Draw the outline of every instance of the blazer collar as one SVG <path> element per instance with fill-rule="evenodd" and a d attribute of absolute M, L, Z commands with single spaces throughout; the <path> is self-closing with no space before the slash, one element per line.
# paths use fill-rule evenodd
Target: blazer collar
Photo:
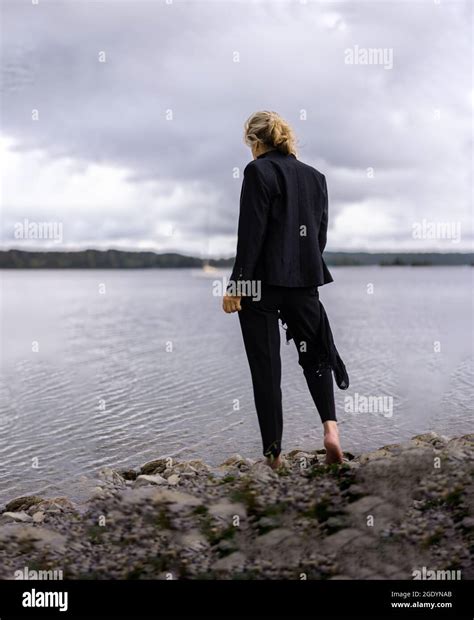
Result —
<path fill-rule="evenodd" d="M 296 158 L 294 154 L 290 154 L 286 155 L 277 149 L 274 149 L 267 151 L 258 156 L 257 155 L 257 159 L 263 158 L 269 156 L 285 157 L 289 157 Z"/>

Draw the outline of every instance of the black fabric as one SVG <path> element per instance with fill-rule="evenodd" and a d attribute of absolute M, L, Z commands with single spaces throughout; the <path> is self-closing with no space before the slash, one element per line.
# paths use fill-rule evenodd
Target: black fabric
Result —
<path fill-rule="evenodd" d="M 280 453 L 283 424 L 281 385 L 280 332 L 279 323 L 280 319 L 287 327 L 286 340 L 293 339 L 297 348 L 299 364 L 303 369 L 307 384 L 322 421 L 336 420 L 332 371 L 342 386 L 348 387 L 349 381 L 344 365 L 335 348 L 325 310 L 319 300 L 317 287 L 283 287 L 262 285 L 261 300 L 255 301 L 250 297 L 243 297 L 241 302 L 242 308 L 238 314 L 252 379 L 255 404 L 262 438 L 263 454 L 276 456 Z"/>
<path fill-rule="evenodd" d="M 319 293 L 315 292 L 318 298 L 320 319 L 317 337 L 317 363 L 319 368 L 329 368 L 334 372 L 334 376 L 337 386 L 342 390 L 346 390 L 349 386 L 349 377 L 344 363 L 339 354 L 335 345 L 328 317 L 324 307 L 319 298 Z M 287 342 L 294 338 L 285 318 L 285 312 L 280 310 L 280 318 L 284 327 L 286 326 L 286 336 Z"/>
<path fill-rule="evenodd" d="M 277 150 L 272 150 L 261 155 L 246 166 L 241 190 L 237 248 L 236 257 L 230 281 L 235 282 L 261 280 L 270 285 L 294 287 L 320 286 L 333 281 L 322 255 L 326 244 L 328 221 L 328 194 L 325 176 L 314 168 L 300 161 L 293 155 L 284 154 Z"/>

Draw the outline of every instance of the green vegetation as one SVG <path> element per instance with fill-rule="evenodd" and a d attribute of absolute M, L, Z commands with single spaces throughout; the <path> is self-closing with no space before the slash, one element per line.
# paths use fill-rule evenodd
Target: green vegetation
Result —
<path fill-rule="evenodd" d="M 237 478 L 233 475 L 228 474 L 222 478 L 221 482 L 225 484 L 226 483 L 234 482 L 236 479 Z"/>
<path fill-rule="evenodd" d="M 259 514 L 257 498 L 257 492 L 253 486 L 250 481 L 246 480 L 237 488 L 231 492 L 230 497 L 231 501 L 238 503 L 242 503 L 246 507 L 248 515 L 250 516 Z"/>
<path fill-rule="evenodd" d="M 165 508 L 161 508 L 158 512 L 155 523 L 161 529 L 174 529 L 170 516 L 168 512 Z"/>
<path fill-rule="evenodd" d="M 440 543 L 444 536 L 443 528 L 437 528 L 430 534 L 426 536 L 423 540 L 421 544 L 422 547 L 427 549 L 431 547 Z"/>
<path fill-rule="evenodd" d="M 317 519 L 318 522 L 322 523 L 326 521 L 331 516 L 335 514 L 331 498 L 327 496 L 323 496 L 315 501 L 309 509 L 305 512 L 305 516 Z"/>
<path fill-rule="evenodd" d="M 102 527 L 98 525 L 93 525 L 88 528 L 88 529 L 87 533 L 92 544 L 100 544 L 103 542 L 102 538 L 104 531 L 104 527 Z"/>

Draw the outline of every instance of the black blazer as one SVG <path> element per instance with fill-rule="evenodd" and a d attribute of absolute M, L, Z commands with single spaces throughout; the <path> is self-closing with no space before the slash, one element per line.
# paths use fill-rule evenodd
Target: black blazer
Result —
<path fill-rule="evenodd" d="M 334 281 L 322 256 L 325 247 L 328 223 L 328 196 L 325 176 L 314 168 L 300 161 L 293 155 L 287 155 L 277 150 L 271 150 L 259 156 L 245 167 L 240 199 L 237 251 L 230 282 L 242 280 L 260 280 L 266 284 L 290 287 L 318 286 Z"/>

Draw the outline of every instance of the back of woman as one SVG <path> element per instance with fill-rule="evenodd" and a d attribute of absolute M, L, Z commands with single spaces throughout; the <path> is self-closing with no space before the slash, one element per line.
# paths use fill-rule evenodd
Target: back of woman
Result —
<path fill-rule="evenodd" d="M 325 175 L 297 159 L 294 135 L 288 124 L 275 112 L 262 111 L 254 114 L 246 121 L 244 137 L 255 159 L 245 167 L 241 194 L 236 259 L 223 305 L 225 312 L 239 312 L 239 319 L 252 379 L 255 404 L 262 436 L 263 452 L 272 468 L 280 466 L 280 459 L 283 422 L 281 391 L 280 320 L 287 326 L 287 339 L 293 339 L 298 350 L 298 360 L 324 427 L 324 441 L 328 463 L 342 462 L 334 399 L 333 374 L 340 389 L 347 389 L 349 380 L 344 364 L 336 349 L 326 313 L 319 299 L 318 287 L 333 281 L 322 255 L 326 244 L 328 221 L 328 194 Z"/>

